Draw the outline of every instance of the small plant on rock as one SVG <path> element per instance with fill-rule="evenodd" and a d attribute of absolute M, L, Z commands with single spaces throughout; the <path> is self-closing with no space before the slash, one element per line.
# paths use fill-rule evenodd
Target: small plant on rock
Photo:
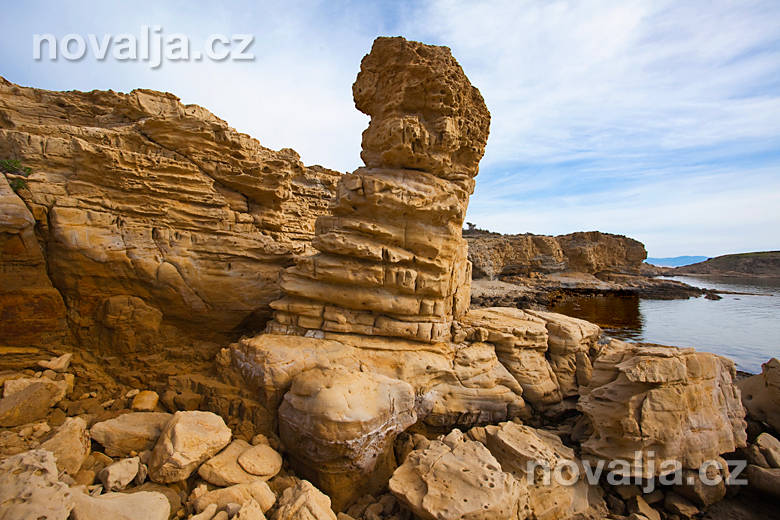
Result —
<path fill-rule="evenodd" d="M 31 168 L 22 165 L 20 161 L 15 159 L 2 159 L 0 162 L 0 169 L 6 176 L 11 175 L 24 177 L 28 177 L 32 172 Z M 9 184 L 13 191 L 17 193 L 20 189 L 28 187 L 25 180 L 21 178 L 9 179 Z"/>

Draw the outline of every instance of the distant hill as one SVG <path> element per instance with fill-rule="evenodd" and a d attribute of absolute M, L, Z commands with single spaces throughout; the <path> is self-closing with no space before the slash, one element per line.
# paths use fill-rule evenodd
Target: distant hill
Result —
<path fill-rule="evenodd" d="M 678 257 L 654 258 L 647 258 L 645 262 L 656 266 L 667 267 L 678 267 L 701 262 L 706 260 L 710 257 L 702 256 L 676 256 Z"/>
<path fill-rule="evenodd" d="M 709 274 L 727 276 L 746 276 L 780 277 L 780 251 L 768 251 L 726 255 L 717 257 L 698 263 L 675 268 L 673 274 Z"/>

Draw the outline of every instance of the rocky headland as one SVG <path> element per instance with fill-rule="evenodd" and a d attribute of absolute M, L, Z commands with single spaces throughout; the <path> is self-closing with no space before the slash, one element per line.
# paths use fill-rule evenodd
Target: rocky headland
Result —
<path fill-rule="evenodd" d="M 669 271 L 643 263 L 648 254 L 642 243 L 629 237 L 594 231 L 555 236 L 529 234 L 505 235 L 472 228 L 463 231 L 469 245 L 468 257 L 472 264 L 473 281 L 472 304 L 478 307 L 491 306 L 543 307 L 572 298 L 595 296 L 627 296 L 658 299 L 678 299 L 702 296 L 717 299 L 717 292 L 688 285 L 682 282 L 657 277 Z"/>
<path fill-rule="evenodd" d="M 303 165 L 293 150 L 270 151 L 199 107 L 181 105 L 173 95 L 149 91 L 58 93 L 0 83 L 0 156 L 8 158 L 0 182 L 0 384 L 0 519 L 391 520 L 622 519 L 767 518 L 780 492 L 780 443 L 777 439 L 780 386 L 777 359 L 766 363 L 762 374 L 738 381 L 733 361 L 713 354 L 674 347 L 628 343 L 606 338 L 594 323 L 540 310 L 495 306 L 470 309 L 472 266 L 488 276 L 557 276 L 574 268 L 593 277 L 637 276 L 645 248 L 625 237 L 588 233 L 541 239 L 501 238 L 507 245 L 467 242 L 461 228 L 488 136 L 491 114 L 448 49 L 397 38 L 379 38 L 362 62 L 353 90 L 356 107 L 372 118 L 361 143 L 364 166 L 348 174 Z M 747 487 L 727 480 L 729 462 L 746 460 Z M 521 253 L 515 242 L 526 241 L 543 253 Z M 587 472 L 600 464 L 609 468 L 594 477 Z M 558 470 L 560 478 L 545 480 L 545 470 Z"/>
<path fill-rule="evenodd" d="M 757 252 L 725 255 L 716 257 L 701 262 L 666 270 L 669 275 L 709 275 L 725 277 L 747 277 L 770 278 L 780 278 L 780 251 L 767 251 L 765 252 Z"/>

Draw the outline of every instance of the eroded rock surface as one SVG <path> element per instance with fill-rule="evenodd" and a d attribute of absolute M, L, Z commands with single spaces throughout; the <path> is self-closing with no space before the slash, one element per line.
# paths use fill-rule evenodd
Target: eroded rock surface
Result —
<path fill-rule="evenodd" d="M 468 242 L 468 258 L 472 263 L 475 278 L 480 277 L 494 278 L 504 275 L 528 275 L 534 273 L 551 273 L 567 271 L 595 274 L 606 271 L 638 274 L 647 253 L 642 243 L 624 236 L 592 231 L 553 236 L 527 234 L 519 235 L 507 235 L 480 233 L 470 233 L 465 236 Z"/>
<path fill-rule="evenodd" d="M 50 520 L 67 520 L 73 505 L 74 495 L 67 485 L 58 481 L 58 472 L 55 459 L 51 452 L 43 450 L 34 450 L 15 455 L 0 462 L 0 518 L 10 520 L 36 520 L 43 518 Z"/>
<path fill-rule="evenodd" d="M 451 322 L 466 313 L 469 305 L 470 265 L 466 259 L 466 244 L 461 235 L 461 226 L 488 135 L 490 115 L 478 90 L 472 86 L 448 49 L 395 38 L 378 38 L 362 63 L 353 91 L 356 107 L 371 117 L 370 125 L 364 133 L 362 158 L 367 166 L 341 178 L 330 216 L 318 217 L 313 245 L 320 253 L 303 260 L 284 274 L 281 284 L 286 297 L 272 304 L 276 311 L 269 331 L 304 334 L 307 329 L 405 338 L 432 343 L 449 340 Z"/>
<path fill-rule="evenodd" d="M 393 444 L 396 435 L 417 421 L 414 390 L 408 383 L 369 372 L 350 372 L 343 369 L 312 369 L 301 373 L 294 380 L 279 409 L 279 430 L 282 441 L 289 447 L 298 470 L 304 476 L 309 476 L 329 495 L 337 511 L 362 494 L 374 492 L 382 488 L 395 467 Z"/>
<path fill-rule="evenodd" d="M 738 388 L 733 383 L 735 368 L 732 361 L 714 354 L 696 352 L 692 349 L 631 344 L 612 340 L 594 361 L 592 379 L 578 403 L 578 408 L 589 417 L 594 433 L 582 444 L 583 455 L 599 459 L 635 461 L 635 452 L 642 453 L 642 461 L 623 472 L 652 478 L 664 470 L 660 461 L 676 460 L 685 468 L 695 469 L 724 453 L 729 453 L 746 444 L 746 425 Z M 654 468 L 648 463 L 654 459 Z"/>
<path fill-rule="evenodd" d="M 0 78 L 0 159 L 14 158 L 33 170 L 20 194 L 24 204 L 0 178 L 0 203 L 2 207 L 0 261 L 7 267 L 0 276 L 0 310 L 19 319 L 1 322 L 0 337 L 5 344 L 39 343 L 64 332 L 65 314 L 78 342 L 93 349 L 114 352 L 146 351 L 161 345 L 181 347 L 181 342 L 210 337 L 223 340 L 242 324 L 260 328 L 269 316 L 268 303 L 279 297 L 278 274 L 298 254 L 307 253 L 316 217 L 326 211 L 340 174 L 320 167 L 305 167 L 292 149 L 269 150 L 199 106 L 182 104 L 171 94 L 139 89 L 126 94 L 109 91 L 57 92 L 20 87 Z M 33 230 L 35 224 L 45 251 L 44 258 Z"/>
<path fill-rule="evenodd" d="M 750 417 L 768 424 L 776 431 L 780 431 L 780 360 L 773 358 L 762 365 L 762 370 L 761 374 L 754 375 L 739 382 L 738 385 L 742 393 L 742 401 Z"/>

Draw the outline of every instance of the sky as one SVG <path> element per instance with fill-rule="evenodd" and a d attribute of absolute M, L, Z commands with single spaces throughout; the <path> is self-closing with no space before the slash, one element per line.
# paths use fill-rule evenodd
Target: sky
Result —
<path fill-rule="evenodd" d="M 484 228 L 505 233 L 560 234 L 591 229 L 627 235 L 644 242 L 650 256 L 705 255 L 780 249 L 780 1 L 571 0 L 415 1 L 155 1 L 45 2 L 27 0 L 4 5 L 5 28 L 0 35 L 0 75 L 20 85 L 59 90 L 148 88 L 173 92 L 185 103 L 199 104 L 272 149 L 294 148 L 305 162 L 348 172 L 360 166 L 360 137 L 369 120 L 354 108 L 350 87 L 375 36 L 397 36 L 449 47 L 474 85 L 480 89 L 492 114 L 491 133 L 466 220 Z M 101 36 L 139 35 L 143 25 L 159 26 L 162 35 L 186 34 L 197 49 L 213 34 L 253 34 L 252 61 L 169 61 L 154 69 L 142 61 L 98 60 L 91 54 L 78 61 L 33 59 L 33 34 Z"/>

